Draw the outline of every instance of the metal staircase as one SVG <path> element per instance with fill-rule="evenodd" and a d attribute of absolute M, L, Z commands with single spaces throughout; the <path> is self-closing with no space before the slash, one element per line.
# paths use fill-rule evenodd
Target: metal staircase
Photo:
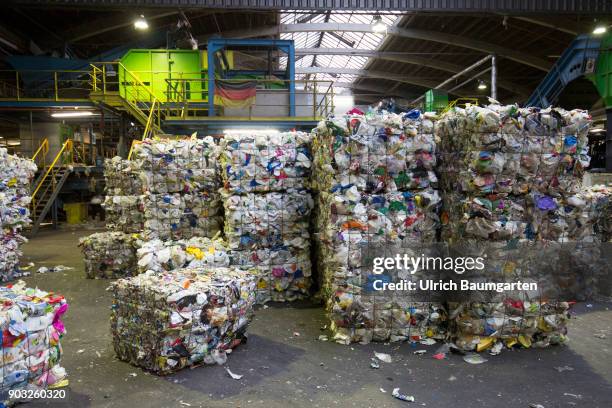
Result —
<path fill-rule="evenodd" d="M 66 140 L 50 165 L 43 167 L 40 175 L 32 185 L 31 216 L 33 222 L 30 234 L 33 236 L 37 233 L 42 223 L 52 208 L 55 210 L 54 204 L 62 188 L 72 171 L 71 163 L 73 162 L 74 152 L 74 148 L 72 139 Z M 54 219 L 57 218 L 55 213 Z"/>
<path fill-rule="evenodd" d="M 161 104 L 157 97 L 153 94 L 149 86 L 142 82 L 135 74 L 128 70 L 120 62 L 100 63 L 91 64 L 91 88 L 90 99 L 125 110 L 144 126 L 143 138 L 151 137 L 164 134 L 161 125 L 168 112 L 161 109 Z M 109 76 L 118 78 L 118 71 L 122 72 L 124 80 L 130 86 L 120 86 L 119 82 L 110 80 Z M 116 66 L 112 76 L 107 71 L 106 67 L 111 64 Z"/>

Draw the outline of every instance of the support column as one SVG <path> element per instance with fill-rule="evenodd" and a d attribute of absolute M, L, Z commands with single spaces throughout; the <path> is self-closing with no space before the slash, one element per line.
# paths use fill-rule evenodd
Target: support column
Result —
<path fill-rule="evenodd" d="M 491 98 L 497 100 L 497 56 L 494 54 L 492 54 L 491 62 L 492 66 L 491 73 Z"/>
<path fill-rule="evenodd" d="M 606 110 L 606 134 L 605 145 L 606 151 L 605 164 L 606 172 L 612 173 L 612 107 L 608 107 Z"/>

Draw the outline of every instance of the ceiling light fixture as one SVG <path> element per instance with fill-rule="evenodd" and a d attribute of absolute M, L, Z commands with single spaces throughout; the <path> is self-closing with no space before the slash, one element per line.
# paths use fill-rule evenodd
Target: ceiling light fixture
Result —
<path fill-rule="evenodd" d="M 388 28 L 386 24 L 383 21 L 381 16 L 377 14 L 377 15 L 374 16 L 372 25 L 371 26 L 373 32 L 378 33 L 386 33 Z"/>
<path fill-rule="evenodd" d="M 94 114 L 93 112 L 89 111 L 75 111 L 71 112 L 56 112 L 51 114 L 52 117 L 57 118 L 65 118 L 78 117 L 82 117 L 93 116 Z"/>
<path fill-rule="evenodd" d="M 144 16 L 145 15 L 140 15 L 140 16 L 134 23 L 134 27 L 138 30 L 145 30 L 149 28 L 148 22 L 146 20 Z"/>
<path fill-rule="evenodd" d="M 487 86 L 485 82 L 481 80 L 478 85 L 478 89 L 481 90 L 487 89 Z"/>
<path fill-rule="evenodd" d="M 603 25 L 600 25 L 595 27 L 592 33 L 595 35 L 599 35 L 603 34 L 607 32 L 607 27 Z"/>

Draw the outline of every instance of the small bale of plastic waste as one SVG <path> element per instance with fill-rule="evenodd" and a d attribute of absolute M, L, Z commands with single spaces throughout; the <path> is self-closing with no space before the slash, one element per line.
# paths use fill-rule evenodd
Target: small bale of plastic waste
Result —
<path fill-rule="evenodd" d="M 187 367 L 202 364 L 224 364 L 230 351 L 246 340 L 247 327 L 252 316 L 256 281 L 248 272 L 232 268 L 217 268 L 202 267 L 179 269 L 172 272 L 156 273 L 149 271 L 132 278 L 114 281 L 109 289 L 113 294 L 113 305 L 111 311 L 111 329 L 114 350 L 118 358 L 159 375 L 165 375 Z"/>
<path fill-rule="evenodd" d="M 132 235 L 119 232 L 100 232 L 81 238 L 79 242 L 84 258 L 86 277 L 92 279 L 111 279 L 137 275 L 138 273 L 135 242 L 136 244 L 136 238 Z"/>

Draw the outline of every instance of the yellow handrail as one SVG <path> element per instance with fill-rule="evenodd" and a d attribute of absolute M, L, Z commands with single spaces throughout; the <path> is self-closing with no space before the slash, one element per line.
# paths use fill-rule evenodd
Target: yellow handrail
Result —
<path fill-rule="evenodd" d="M 67 139 L 62 146 L 62 147 L 55 157 L 52 163 L 48 168 L 44 175 L 32 194 L 31 193 L 31 197 L 32 209 L 36 208 L 36 195 L 42 186 L 44 182 L 52 171 L 57 163 L 60 159 L 65 151 L 72 151 L 73 147 L 73 143 L 72 139 Z"/>
<path fill-rule="evenodd" d="M 49 143 L 47 138 L 45 138 L 37 150 L 34 154 L 30 160 L 35 161 L 38 155 L 42 152 L 43 156 L 43 157 L 48 153 L 49 149 Z"/>
<path fill-rule="evenodd" d="M 154 120 L 154 114 L 157 101 L 158 100 L 154 99 L 152 105 L 151 103 L 150 111 L 145 128 L 143 134 L 142 140 L 144 140 L 151 131 L 152 133 L 152 128 Z"/>
<path fill-rule="evenodd" d="M 478 105 L 478 98 L 459 98 L 450 102 L 447 106 L 440 114 L 444 114 L 451 110 L 454 107 L 460 104 L 465 104 L 463 105 L 470 103 L 476 105 Z"/>
<path fill-rule="evenodd" d="M 130 160 L 131 160 L 132 155 L 135 147 L 136 145 L 142 143 L 141 141 L 137 140 L 133 140 L 128 155 L 127 159 Z"/>

